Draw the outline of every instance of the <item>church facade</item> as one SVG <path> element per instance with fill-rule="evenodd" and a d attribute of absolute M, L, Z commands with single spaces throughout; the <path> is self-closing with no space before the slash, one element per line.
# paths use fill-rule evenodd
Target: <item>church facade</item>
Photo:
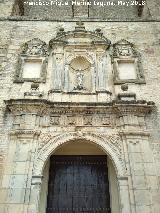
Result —
<path fill-rule="evenodd" d="M 1 1 L 0 3 L 1 14 L 0 21 L 1 28 L 0 41 L 0 157 L 0 213 L 116 213 L 160 213 L 160 207 L 160 91 L 160 59 L 160 21 L 158 1 L 132 1 L 128 7 L 124 1 L 109 1 L 107 6 L 105 1 L 80 1 L 80 5 L 74 1 L 59 1 L 59 3 L 51 1 L 12 1 Z"/>

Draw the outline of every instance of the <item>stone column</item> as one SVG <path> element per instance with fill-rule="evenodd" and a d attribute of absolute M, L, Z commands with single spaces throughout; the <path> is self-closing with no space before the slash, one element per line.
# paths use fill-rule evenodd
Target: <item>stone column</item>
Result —
<path fill-rule="evenodd" d="M 123 147 L 127 170 L 127 174 L 129 185 L 129 195 L 131 207 L 131 213 L 149 213 L 154 212 L 152 206 L 152 200 L 150 187 L 152 187 L 154 183 L 150 180 L 150 174 L 155 181 L 155 171 L 153 162 L 152 153 L 150 147 L 149 137 L 149 133 L 147 130 L 145 123 L 145 116 L 152 111 L 153 105 L 147 104 L 144 102 L 139 102 L 133 106 L 133 105 L 128 102 L 126 105 L 124 101 L 123 107 L 120 103 L 118 107 L 117 107 L 119 115 L 119 123 L 118 125 L 121 130 L 120 132 L 123 139 Z"/>

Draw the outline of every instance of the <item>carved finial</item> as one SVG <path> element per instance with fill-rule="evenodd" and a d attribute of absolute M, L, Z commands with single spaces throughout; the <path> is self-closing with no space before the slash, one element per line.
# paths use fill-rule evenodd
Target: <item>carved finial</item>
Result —
<path fill-rule="evenodd" d="M 39 88 L 39 84 L 38 83 L 34 83 L 34 81 L 31 85 L 31 90 L 38 90 Z"/>
<path fill-rule="evenodd" d="M 85 27 L 83 22 L 81 21 L 80 21 L 76 22 L 77 27 L 76 25 L 75 29 L 77 31 L 85 31 Z"/>
<path fill-rule="evenodd" d="M 100 27 L 99 29 L 98 27 L 95 31 L 96 33 L 100 33 L 101 31 Z"/>
<path fill-rule="evenodd" d="M 101 36 L 104 34 L 102 33 L 100 28 L 97 28 L 95 31 L 95 33 Z"/>
<path fill-rule="evenodd" d="M 85 24 L 81 21 L 79 21 L 75 23 L 79 26 L 83 26 Z"/>
<path fill-rule="evenodd" d="M 64 28 L 62 26 L 59 30 L 60 32 L 64 32 Z"/>
<path fill-rule="evenodd" d="M 121 87 L 122 91 L 127 91 L 128 89 L 128 84 L 122 84 Z"/>
<path fill-rule="evenodd" d="M 57 32 L 57 36 L 65 34 L 64 28 L 63 27 L 59 28 L 59 31 Z"/>

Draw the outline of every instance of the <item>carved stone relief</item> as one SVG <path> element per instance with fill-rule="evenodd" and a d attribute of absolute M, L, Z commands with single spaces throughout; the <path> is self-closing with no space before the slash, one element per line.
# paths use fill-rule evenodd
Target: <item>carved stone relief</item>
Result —
<path fill-rule="evenodd" d="M 50 126 L 56 126 L 61 125 L 60 120 L 62 120 L 63 126 L 97 126 L 105 126 L 110 127 L 114 125 L 113 118 L 112 120 L 112 115 L 110 116 L 106 116 L 103 114 L 99 114 L 97 117 L 97 114 L 93 114 L 87 115 L 89 114 L 84 114 L 84 113 L 80 115 L 75 113 L 74 115 L 70 114 L 66 114 L 66 116 L 62 115 L 51 115 L 50 118 Z"/>
<path fill-rule="evenodd" d="M 21 54 L 24 55 L 22 54 L 30 56 L 32 55 L 35 56 L 47 56 L 47 52 L 48 48 L 45 42 L 44 42 L 37 38 L 35 38 L 27 42 L 22 46 L 22 50 Z"/>
<path fill-rule="evenodd" d="M 59 133 L 55 133 L 57 132 L 50 134 L 47 132 L 42 132 L 39 137 L 38 142 L 39 140 L 38 147 L 38 152 L 52 139 L 59 135 Z"/>
<path fill-rule="evenodd" d="M 69 125 L 73 126 L 71 125 L 76 125 L 77 121 L 77 120 L 76 116 L 72 115 L 68 115 L 67 118 L 67 125 L 71 126 Z"/>
<path fill-rule="evenodd" d="M 56 115 L 58 116 L 51 116 L 50 119 L 50 124 L 55 126 L 60 124 L 60 116 Z"/>
<path fill-rule="evenodd" d="M 136 56 L 140 55 L 138 53 L 134 47 L 134 45 L 126 40 L 123 39 L 117 42 L 118 43 L 113 44 L 113 57 L 129 56 L 133 57 L 132 56 L 138 57 Z"/>
<path fill-rule="evenodd" d="M 144 129 L 145 125 L 144 118 L 145 114 L 150 113 L 154 106 L 154 102 L 138 101 L 126 101 L 118 100 L 113 103 L 108 103 L 105 108 L 104 105 L 95 107 L 96 106 L 91 104 L 79 105 L 73 103 L 69 105 L 67 104 L 56 104 L 40 99 L 32 100 L 24 99 L 23 102 L 20 100 L 13 100 L 5 102 L 8 106 L 13 115 L 14 119 L 13 126 L 14 129 L 21 129 L 25 127 L 30 128 L 48 126 L 60 126 L 91 126 L 95 127 L 99 126 L 108 127 L 122 126 L 127 128 L 128 127 L 136 126 L 140 129 Z M 31 120 L 33 125 L 30 125 Z"/>

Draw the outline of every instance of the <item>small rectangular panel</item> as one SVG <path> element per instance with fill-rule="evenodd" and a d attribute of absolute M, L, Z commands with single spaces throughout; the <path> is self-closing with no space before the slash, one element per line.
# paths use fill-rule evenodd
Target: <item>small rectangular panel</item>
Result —
<path fill-rule="evenodd" d="M 136 70 L 135 63 L 133 62 L 124 62 L 120 61 L 118 62 L 119 78 L 122 80 L 137 79 Z"/>
<path fill-rule="evenodd" d="M 23 72 L 23 76 L 21 77 L 26 78 L 28 79 L 29 78 L 33 79 L 31 78 L 40 78 L 40 74 L 41 70 L 42 61 L 36 61 L 32 60 L 34 61 L 30 60 L 32 61 L 25 61 L 24 63 Z"/>

